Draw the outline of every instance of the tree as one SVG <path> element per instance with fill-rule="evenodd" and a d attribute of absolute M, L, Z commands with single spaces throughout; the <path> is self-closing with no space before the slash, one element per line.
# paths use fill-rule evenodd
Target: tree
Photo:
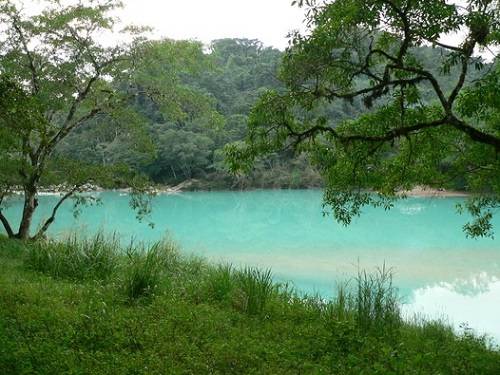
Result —
<path fill-rule="evenodd" d="M 62 159 L 55 154 L 63 141 L 83 127 L 111 123 L 129 127 L 126 135 L 116 133 L 117 141 L 125 142 L 131 127 L 140 127 L 143 122 L 140 114 L 134 110 L 133 104 L 138 95 L 144 95 L 156 103 L 159 108 L 176 116 L 183 116 L 183 104 L 196 104 L 197 95 L 185 92 L 180 84 L 178 62 L 161 52 L 171 44 L 160 41 L 148 41 L 141 37 L 141 29 L 129 27 L 121 31 L 128 33 L 132 42 L 108 47 L 98 42 L 103 35 L 114 33 L 119 23 L 111 14 L 122 4 L 116 0 L 79 0 L 68 4 L 55 0 L 41 1 L 44 9 L 39 15 L 26 15 L 15 0 L 3 0 L 0 5 L 0 29 L 3 33 L 0 39 L 0 110 L 1 154 L 0 177 L 0 220 L 9 236 L 24 239 L 30 238 L 33 215 L 38 205 L 37 197 L 40 186 L 56 183 L 65 184 L 65 190 L 50 216 L 32 237 L 43 236 L 64 201 L 75 196 L 89 182 L 99 183 L 105 186 L 139 186 L 140 177 L 125 168 L 114 165 L 98 168 L 73 160 Z M 19 226 L 16 230 L 2 212 L 7 196 L 20 187 L 24 195 L 24 208 Z M 148 211 L 143 206 L 145 199 L 133 199 L 131 205 L 142 214 Z M 101 157 L 108 157 L 111 150 L 106 150 Z M 140 142 L 139 137 L 134 137 L 134 143 Z M 190 65 L 184 64 L 183 69 Z"/>
<path fill-rule="evenodd" d="M 464 227 L 467 234 L 473 236 L 491 235 L 491 217 L 494 209 L 499 207 L 500 187 L 500 104 L 497 93 L 500 88 L 500 68 L 497 57 L 489 64 L 475 52 L 495 50 L 500 44 L 500 3 L 494 0 L 471 0 L 454 3 L 438 0 L 340 0 L 317 3 L 313 0 L 295 2 L 306 8 L 306 23 L 309 29 L 306 34 L 294 33 L 284 57 L 280 77 L 287 89 L 283 91 L 269 91 L 262 95 L 252 111 L 248 125 L 249 133 L 244 143 L 227 146 L 226 152 L 232 171 L 248 170 L 256 158 L 286 148 L 307 153 L 325 179 L 324 207 L 330 207 L 335 218 L 346 225 L 367 205 L 391 207 L 399 192 L 420 185 L 443 188 L 461 185 L 474 195 L 462 209 L 467 209 L 475 219 Z M 344 119 L 328 116 L 321 109 L 341 100 L 352 106 L 362 102 L 366 109 L 363 114 Z M 423 46 L 431 46 L 441 52 L 438 61 L 427 61 L 422 51 Z M 458 43 L 444 42 L 445 35 L 464 35 Z"/>

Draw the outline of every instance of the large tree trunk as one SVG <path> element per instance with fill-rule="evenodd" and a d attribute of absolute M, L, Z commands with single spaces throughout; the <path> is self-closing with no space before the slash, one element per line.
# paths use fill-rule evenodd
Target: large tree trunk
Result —
<path fill-rule="evenodd" d="M 17 238 L 25 240 L 25 239 L 29 239 L 31 226 L 33 215 L 38 205 L 37 190 L 34 185 L 25 187 L 24 200 L 24 205 L 22 217 L 20 224 L 18 233 L 16 236 Z"/>

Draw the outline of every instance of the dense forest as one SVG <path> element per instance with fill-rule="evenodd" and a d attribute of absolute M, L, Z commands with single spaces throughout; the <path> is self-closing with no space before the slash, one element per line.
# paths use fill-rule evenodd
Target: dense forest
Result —
<path fill-rule="evenodd" d="M 59 155 L 94 164 L 105 165 L 124 163 L 147 175 L 153 182 L 171 185 L 190 180 L 190 189 L 234 189 L 260 187 L 290 188 L 315 187 L 322 185 L 320 176 L 310 165 L 305 156 L 288 150 L 260 159 L 250 175 L 236 176 L 228 173 L 224 160 L 223 149 L 226 144 L 243 140 L 247 131 L 247 120 L 252 107 L 261 94 L 269 89 L 284 90 L 283 83 L 278 79 L 283 52 L 263 45 L 261 41 L 246 39 L 220 39 L 212 42 L 208 49 L 198 42 L 177 42 L 166 40 L 158 43 L 163 47 L 160 52 L 173 66 L 164 69 L 180 69 L 180 80 L 185 94 L 178 98 L 182 108 L 182 115 L 177 115 L 176 109 L 160 108 L 146 95 L 136 95 L 133 104 L 142 116 L 134 120 L 141 126 L 124 126 L 123 120 L 117 121 L 105 115 L 93 120 L 100 122 L 99 126 L 89 124 L 70 135 L 58 149 Z M 365 110 L 365 104 L 358 100 L 351 103 L 340 101 L 324 105 L 320 110 L 324 115 L 337 121 L 358 116 Z M 443 53 L 440 48 L 422 47 L 415 51 L 420 60 L 425 61 L 429 69 L 436 71 Z M 443 79 L 441 83 L 451 91 L 451 80 Z M 147 74 L 156 75 L 169 73 L 150 70 Z M 369 84 L 359 81 L 360 87 Z M 164 113 L 173 113 L 170 117 Z M 425 89 L 422 96 L 426 97 Z"/>

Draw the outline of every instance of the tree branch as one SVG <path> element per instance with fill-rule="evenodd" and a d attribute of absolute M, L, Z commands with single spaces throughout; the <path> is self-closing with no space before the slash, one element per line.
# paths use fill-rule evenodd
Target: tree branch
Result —
<path fill-rule="evenodd" d="M 285 126 L 291 135 L 296 138 L 296 142 L 293 143 L 297 145 L 306 139 L 316 136 L 319 133 L 329 133 L 336 139 L 344 143 L 349 143 L 355 141 L 380 142 L 386 142 L 394 140 L 401 137 L 408 136 L 421 130 L 442 126 L 450 122 L 448 118 L 443 118 L 441 119 L 430 122 L 421 123 L 405 127 L 395 128 L 379 136 L 372 136 L 356 134 L 354 135 L 343 135 L 337 132 L 335 128 L 318 125 L 311 128 L 303 132 L 296 132 L 286 121 L 281 125 Z"/>
<path fill-rule="evenodd" d="M 317 97 L 326 98 L 330 100 L 337 98 L 338 99 L 353 99 L 359 96 L 367 94 L 375 93 L 388 87 L 393 86 L 397 86 L 414 85 L 428 78 L 419 76 L 414 78 L 408 79 L 402 79 L 387 81 L 383 81 L 376 85 L 366 88 L 351 92 L 345 93 L 338 93 L 332 90 L 326 89 L 324 93 L 317 91 L 311 92 Z"/>
<path fill-rule="evenodd" d="M 33 87 L 33 91 L 35 94 L 39 92 L 40 87 L 38 79 L 37 71 L 34 63 L 34 59 L 32 54 L 28 47 L 25 35 L 23 31 L 19 25 L 20 20 L 18 15 L 14 15 L 16 16 L 12 16 L 12 24 L 14 29 L 17 33 L 20 39 L 22 46 L 23 50 L 25 53 L 28 60 L 28 68 L 30 69 L 32 85 Z"/>
<path fill-rule="evenodd" d="M 76 192 L 81 186 L 82 185 L 75 185 L 77 186 L 73 187 L 70 191 L 63 195 L 56 205 L 55 205 L 53 209 L 50 217 L 45 221 L 43 225 L 37 233 L 33 238 L 38 239 L 42 237 L 54 221 L 57 213 L 62 204 Z"/>
<path fill-rule="evenodd" d="M 494 147 L 497 152 L 500 152 L 500 138 L 490 134 L 481 131 L 469 125 L 463 121 L 453 116 L 451 123 L 455 128 L 467 134 L 471 139 L 480 143 L 486 144 Z"/>
<path fill-rule="evenodd" d="M 0 223 L 1 221 L 3 225 L 9 238 L 10 238 L 14 237 L 14 233 L 10 224 L 7 218 L 3 215 L 1 206 L 5 197 L 6 193 L 6 191 L 3 191 L 0 195 Z"/>
<path fill-rule="evenodd" d="M 463 53 L 463 51 L 460 47 L 448 45 L 437 41 L 436 40 L 432 40 L 425 38 L 423 39 L 431 43 L 444 49 L 450 50 L 456 52 Z"/>
<path fill-rule="evenodd" d="M 83 90 L 79 91 L 77 96 L 73 101 L 67 115 L 63 125 L 56 135 L 50 140 L 46 146 L 46 155 L 50 154 L 58 143 L 65 137 L 75 128 L 84 122 L 92 118 L 103 110 L 99 107 L 94 108 L 88 113 L 77 120 L 73 122 L 78 107 L 82 101 L 86 99 L 95 83 L 102 75 L 102 69 L 122 59 L 122 56 L 113 56 L 113 57 L 100 64 L 95 63 L 94 67 L 96 71 L 94 75 L 88 80 Z M 40 148 L 38 152 L 43 152 Z"/>
<path fill-rule="evenodd" d="M 0 210 L 0 220 L 2 223 L 4 227 L 9 238 L 13 238 L 14 237 L 14 233 L 10 224 L 8 220 L 3 214 L 1 208 Z"/>
<path fill-rule="evenodd" d="M 468 40 L 470 41 L 465 43 L 468 47 L 466 51 L 463 51 L 461 72 L 459 79 L 448 100 L 450 108 L 452 107 L 454 102 L 464 85 L 468 70 L 470 56 L 472 55 L 476 42 L 472 40 Z"/>

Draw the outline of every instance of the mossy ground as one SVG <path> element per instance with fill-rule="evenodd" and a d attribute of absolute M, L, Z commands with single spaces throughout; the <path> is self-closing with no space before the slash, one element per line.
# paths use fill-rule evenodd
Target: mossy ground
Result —
<path fill-rule="evenodd" d="M 130 251 L 120 257 L 115 245 L 103 241 L 99 251 L 70 241 L 63 243 L 28 244 L 0 238 L 0 374 L 313 374 L 500 374 L 500 353 L 488 346 L 487 340 L 468 333 L 457 337 L 449 327 L 437 322 L 402 322 L 389 284 L 379 278 L 363 278 L 351 294 L 344 292 L 335 301 L 325 302 L 318 298 L 303 298 L 269 281 L 268 273 L 255 270 L 235 270 L 228 266 L 212 266 L 199 259 L 179 256 L 170 245 L 159 246 L 156 250 Z M 82 266 L 86 272 L 67 271 Z"/>

